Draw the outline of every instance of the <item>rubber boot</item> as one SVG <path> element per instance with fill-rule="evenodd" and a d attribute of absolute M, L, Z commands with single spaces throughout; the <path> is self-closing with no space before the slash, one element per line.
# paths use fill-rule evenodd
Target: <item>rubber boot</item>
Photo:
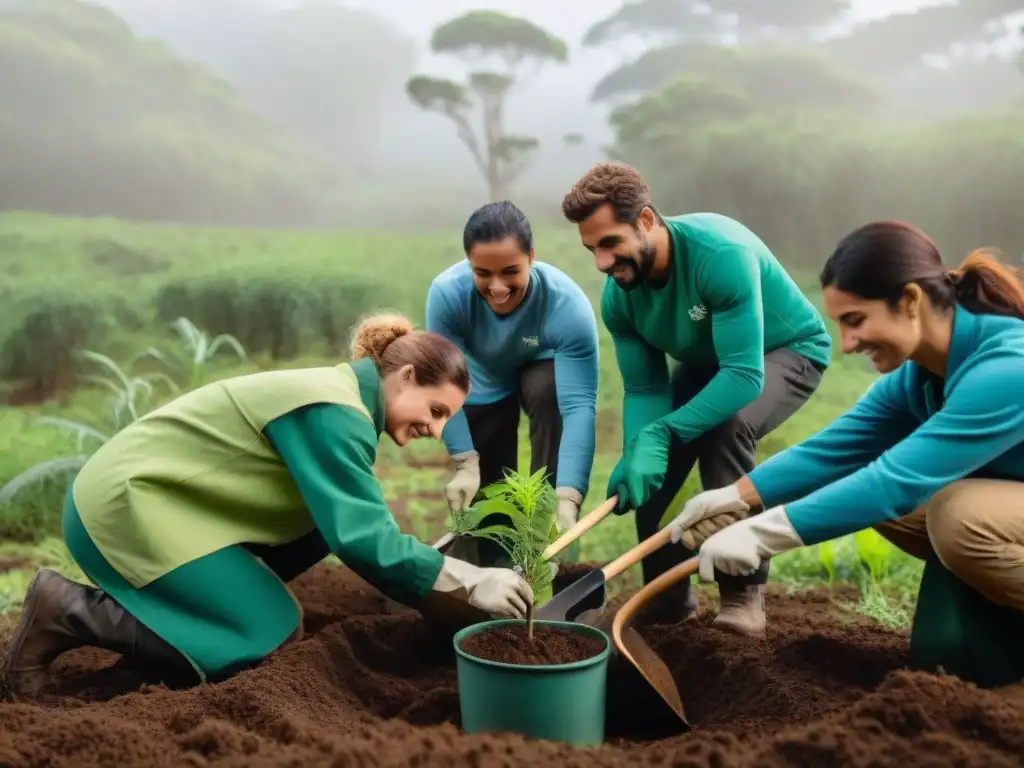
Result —
<path fill-rule="evenodd" d="M 762 584 L 739 586 L 726 586 L 719 583 L 720 599 L 720 610 L 712 623 L 712 627 L 742 635 L 753 637 L 764 637 L 766 633 L 765 588 Z"/>
<path fill-rule="evenodd" d="M 101 589 L 76 583 L 49 569 L 39 569 L 26 592 L 19 621 L 11 638 L 1 676 L 12 699 L 35 694 L 50 682 L 49 667 L 58 656 L 75 648 L 92 646 L 120 653 L 157 674 L 170 685 L 188 685 L 198 683 L 200 678 L 186 658 L 143 625 Z"/>

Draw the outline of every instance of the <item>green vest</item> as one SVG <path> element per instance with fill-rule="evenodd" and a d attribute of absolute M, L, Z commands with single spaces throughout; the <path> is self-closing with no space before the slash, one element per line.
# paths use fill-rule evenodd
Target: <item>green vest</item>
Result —
<path fill-rule="evenodd" d="M 384 410 L 377 369 L 369 359 L 330 367 L 263 372 L 212 383 L 188 393 L 151 412 L 112 437 L 89 460 L 74 481 L 73 494 L 85 529 L 106 560 L 134 587 L 140 588 L 180 566 L 226 547 L 245 542 L 279 546 L 309 533 L 316 526 L 288 469 L 262 432 L 265 426 L 278 417 L 309 404 L 328 403 L 350 407 L 372 422 L 379 437 L 383 428 Z"/>

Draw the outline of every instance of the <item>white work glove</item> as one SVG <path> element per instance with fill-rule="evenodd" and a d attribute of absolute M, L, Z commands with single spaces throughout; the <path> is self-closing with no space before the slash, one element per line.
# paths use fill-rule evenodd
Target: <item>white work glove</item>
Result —
<path fill-rule="evenodd" d="M 556 489 L 556 495 L 558 499 L 556 518 L 560 531 L 564 533 L 578 522 L 580 507 L 583 500 L 582 494 L 574 488 L 568 487 L 561 487 Z M 564 550 L 562 560 L 567 563 L 576 562 L 579 556 L 580 544 L 577 539 Z"/>
<path fill-rule="evenodd" d="M 670 524 L 672 543 L 681 543 L 689 550 L 696 551 L 702 542 L 714 533 L 746 516 L 750 508 L 746 503 L 740 500 L 737 485 L 733 484 L 722 488 L 705 491 L 689 499 L 684 506 L 682 511 Z"/>
<path fill-rule="evenodd" d="M 529 606 L 533 603 L 534 595 L 529 583 L 513 570 L 504 568 L 482 568 L 445 555 L 444 564 L 433 587 L 434 591 L 444 593 L 468 603 L 497 618 L 502 617 L 525 618 Z"/>
<path fill-rule="evenodd" d="M 791 524 L 783 506 L 777 506 L 759 514 L 739 521 L 715 533 L 702 544 L 699 554 L 699 578 L 706 582 L 714 581 L 716 568 L 721 573 L 734 576 L 749 575 L 762 565 L 763 561 L 784 552 L 804 545 Z"/>
<path fill-rule="evenodd" d="M 479 464 L 479 455 L 477 451 L 473 450 L 451 456 L 456 466 L 456 472 L 445 488 L 445 496 L 451 512 L 460 512 L 471 505 L 480 487 L 481 482 Z"/>

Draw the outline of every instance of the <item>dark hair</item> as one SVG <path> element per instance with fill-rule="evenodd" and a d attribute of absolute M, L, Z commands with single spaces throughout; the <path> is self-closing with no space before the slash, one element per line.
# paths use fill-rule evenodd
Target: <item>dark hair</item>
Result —
<path fill-rule="evenodd" d="M 397 313 L 381 313 L 366 318 L 358 325 L 353 333 L 350 353 L 353 360 L 369 357 L 374 361 L 383 377 L 407 365 L 412 364 L 417 383 L 423 386 L 436 386 L 447 383 L 453 384 L 464 393 L 468 393 L 470 388 L 470 376 L 464 355 L 455 344 L 439 334 L 427 331 L 417 331 L 409 320 Z"/>
<path fill-rule="evenodd" d="M 581 178 L 563 198 L 561 211 L 568 221 L 578 224 L 590 217 L 596 210 L 606 203 L 611 206 L 615 220 L 620 223 L 636 224 L 644 208 L 649 208 L 657 215 L 648 185 L 640 174 L 632 167 L 623 163 L 601 163 L 594 166 Z"/>
<path fill-rule="evenodd" d="M 486 204 L 475 210 L 470 216 L 464 228 L 463 237 L 464 250 L 467 255 L 474 244 L 498 242 L 512 236 L 524 254 L 529 254 L 534 248 L 533 233 L 527 217 L 523 211 L 509 201 L 505 200 Z"/>
<path fill-rule="evenodd" d="M 994 314 L 1024 318 L 1024 289 L 1020 272 L 998 261 L 992 252 L 985 249 L 974 250 L 956 269 L 948 269 L 943 265 L 938 247 L 932 239 L 916 227 L 902 222 L 880 221 L 861 226 L 842 239 L 819 273 L 822 288 L 833 286 L 840 290 L 871 300 L 882 300 L 895 309 L 907 284 L 916 283 L 937 307 L 947 309 L 958 303 L 974 314 Z"/>

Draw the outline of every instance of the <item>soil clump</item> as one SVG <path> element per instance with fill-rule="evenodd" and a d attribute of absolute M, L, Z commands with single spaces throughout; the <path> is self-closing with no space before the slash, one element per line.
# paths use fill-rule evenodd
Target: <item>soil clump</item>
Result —
<path fill-rule="evenodd" d="M 644 626 L 642 634 L 667 663 L 680 689 L 693 731 L 659 741 L 640 741 L 627 724 L 610 732 L 605 746 L 582 750 L 507 734 L 468 736 L 459 731 L 454 648 L 435 643 L 419 614 L 389 601 L 347 569 L 322 564 L 292 583 L 305 611 L 306 638 L 228 681 L 179 691 L 147 683 L 115 655 L 93 649 L 71 651 L 54 664 L 55 686 L 28 702 L 0 701 L 0 766 L 7 768 L 97 768 L 101 766 L 213 766 L 259 768 L 274 766 L 419 768 L 553 766 L 568 768 L 866 768 L 870 766 L 996 768 L 1024 765 L 1024 696 L 981 690 L 957 679 L 906 671 L 907 634 L 885 628 L 837 605 L 835 591 L 793 595 L 771 587 L 767 601 L 769 625 L 766 639 L 752 642 L 710 628 L 717 601 L 703 598 L 699 618 L 683 624 Z"/>
<path fill-rule="evenodd" d="M 605 649 L 606 643 L 599 638 L 583 634 L 559 627 L 551 627 L 539 623 L 534 625 L 533 640 L 528 638 L 526 625 L 498 627 L 466 637 L 460 643 L 461 649 L 468 654 L 484 660 L 517 665 L 553 665 L 580 662 L 598 655 Z"/>

